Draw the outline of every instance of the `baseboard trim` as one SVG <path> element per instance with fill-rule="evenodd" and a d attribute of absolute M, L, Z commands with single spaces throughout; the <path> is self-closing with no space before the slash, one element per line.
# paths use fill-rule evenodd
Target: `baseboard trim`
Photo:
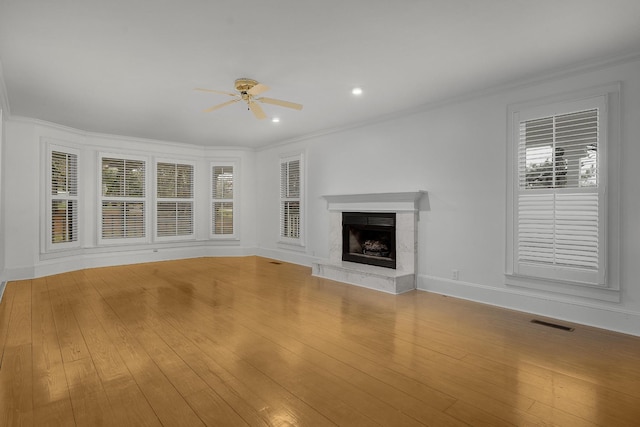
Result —
<path fill-rule="evenodd" d="M 27 267 L 7 268 L 5 272 L 6 281 L 15 280 L 25 280 L 84 269 L 143 263 L 205 257 L 239 257 L 255 255 L 255 248 L 251 247 L 229 246 L 196 246 L 194 247 L 156 248 L 121 252 L 119 251 L 99 253 L 81 254 L 45 260 L 34 266 Z"/>
<path fill-rule="evenodd" d="M 523 290 L 497 288 L 466 282 L 425 275 L 419 275 L 417 279 L 417 289 L 499 307 L 533 314 L 637 336 L 640 336 L 640 313 L 624 309 L 605 302 L 601 303 L 578 300 L 570 300 L 565 297 L 559 296 L 544 295 Z"/>
<path fill-rule="evenodd" d="M 2 301 L 4 292 L 6 288 L 6 281 L 2 281 L 0 284 L 0 304 Z"/>
<path fill-rule="evenodd" d="M 161 248 L 145 248 L 136 250 L 84 253 L 41 260 L 36 266 L 25 266 L 5 269 L 4 279 L 9 280 L 23 280 L 90 268 L 104 267 L 142 263 L 204 257 L 239 257 L 256 255 L 294 264 L 310 267 L 317 258 L 309 256 L 305 252 L 238 246 L 192 246 Z"/>
<path fill-rule="evenodd" d="M 281 261 L 304 266 L 311 267 L 314 262 L 318 261 L 318 258 L 310 256 L 303 252 L 278 249 L 259 248 L 255 248 L 255 255 L 267 258 L 275 259 Z"/>

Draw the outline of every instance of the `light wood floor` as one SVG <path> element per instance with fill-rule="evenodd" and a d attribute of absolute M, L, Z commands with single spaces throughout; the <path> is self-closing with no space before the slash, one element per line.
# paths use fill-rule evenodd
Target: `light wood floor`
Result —
<path fill-rule="evenodd" d="M 640 338 L 575 325 L 575 331 L 568 332 L 529 323 L 533 316 L 423 292 L 394 296 L 312 277 L 309 269 L 256 257 L 240 258 L 208 258 L 86 270 L 8 284 L 0 308 L 0 341 L 3 356 L 0 371 L 0 426 L 29 425 L 92 426 L 233 426 L 237 425 L 450 426 L 640 426 Z"/>

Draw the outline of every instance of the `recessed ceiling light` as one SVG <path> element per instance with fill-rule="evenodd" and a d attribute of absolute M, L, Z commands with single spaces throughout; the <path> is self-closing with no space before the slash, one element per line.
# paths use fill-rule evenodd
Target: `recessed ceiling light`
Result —
<path fill-rule="evenodd" d="M 362 88 L 358 87 L 354 88 L 351 91 L 353 95 L 361 95 L 363 93 Z"/>
<path fill-rule="evenodd" d="M 280 121 L 281 120 L 277 117 L 273 117 L 272 120 L 273 123 L 279 123 Z"/>

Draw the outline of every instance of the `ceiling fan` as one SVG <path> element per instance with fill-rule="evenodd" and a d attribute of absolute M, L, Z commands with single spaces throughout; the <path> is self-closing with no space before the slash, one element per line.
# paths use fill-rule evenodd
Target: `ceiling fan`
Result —
<path fill-rule="evenodd" d="M 271 104 L 294 109 L 299 110 L 303 109 L 303 105 L 287 101 L 264 97 L 256 97 L 269 89 L 269 87 L 252 79 L 244 78 L 240 78 L 235 81 L 235 88 L 237 93 L 228 92 L 210 89 L 196 88 L 193 90 L 223 94 L 233 97 L 234 99 L 205 109 L 204 112 L 210 112 L 238 102 L 243 101 L 247 103 L 248 107 L 257 119 L 265 119 L 266 115 L 259 103 Z"/>

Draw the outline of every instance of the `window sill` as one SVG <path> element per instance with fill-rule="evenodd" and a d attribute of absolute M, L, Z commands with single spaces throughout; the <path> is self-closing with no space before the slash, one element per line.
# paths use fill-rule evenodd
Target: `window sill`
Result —
<path fill-rule="evenodd" d="M 221 235 L 213 235 L 209 237 L 211 241 L 235 241 L 239 242 L 240 238 L 234 235 L 227 235 L 229 236 Z"/>
<path fill-rule="evenodd" d="M 290 251 L 304 252 L 306 248 L 304 244 L 301 241 L 297 240 L 290 240 L 286 241 L 284 240 L 280 240 L 277 242 L 277 246 L 281 249 L 292 250 Z"/>
<path fill-rule="evenodd" d="M 505 282 L 507 286 L 530 289 L 548 293 L 569 296 L 573 296 L 603 301 L 618 303 L 620 302 L 620 290 L 618 289 L 576 284 L 565 282 L 547 280 L 509 274 L 505 274 Z"/>
<path fill-rule="evenodd" d="M 198 247 L 237 247 L 241 244 L 239 239 L 209 239 L 201 240 L 194 239 L 186 241 L 157 242 L 150 244 L 106 245 L 81 247 L 73 249 L 42 252 L 39 257 L 40 261 L 44 261 L 77 256 L 88 256 L 118 252 L 156 251 L 161 250 L 197 248 Z"/>

